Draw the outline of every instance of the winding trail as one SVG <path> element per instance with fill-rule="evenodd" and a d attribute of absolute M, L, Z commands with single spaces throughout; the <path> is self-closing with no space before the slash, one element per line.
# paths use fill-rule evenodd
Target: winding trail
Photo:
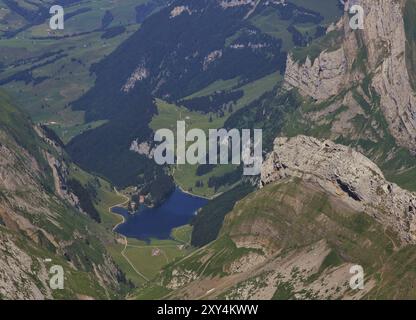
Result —
<path fill-rule="evenodd" d="M 124 247 L 121 252 L 121 254 L 123 257 L 128 263 L 136 273 L 138 275 L 142 278 L 148 282 L 149 280 L 148 278 L 139 271 L 138 271 L 134 265 L 129 259 L 126 254 L 126 252 L 128 245 L 128 240 L 126 236 L 119 234 L 117 235 L 121 236 L 124 240 Z M 117 232 L 115 231 L 117 227 L 125 222 L 125 220 L 124 216 L 116 214 L 117 213 L 112 212 L 112 208 L 123 206 L 129 202 L 130 198 L 118 192 L 118 191 L 115 187 L 114 190 L 116 194 L 121 196 L 127 199 L 123 202 L 112 206 L 108 208 L 109 213 L 112 214 L 122 217 L 122 221 L 121 221 L 113 227 L 112 232 Z"/>

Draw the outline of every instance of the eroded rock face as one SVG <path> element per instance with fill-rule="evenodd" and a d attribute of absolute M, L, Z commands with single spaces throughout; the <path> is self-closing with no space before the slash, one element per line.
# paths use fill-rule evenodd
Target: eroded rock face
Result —
<path fill-rule="evenodd" d="M 81 245 L 90 239 L 87 223 L 84 229 L 65 226 L 65 219 L 71 219 L 73 214 L 76 214 L 77 199 L 71 198 L 72 194 L 63 188 L 66 177 L 67 164 L 56 156 L 61 152 L 42 133 L 38 127 L 31 133 L 38 136 L 39 149 L 28 150 L 22 145 L 6 130 L 0 125 L 0 299 L 54 299 L 54 294 L 49 285 L 49 268 L 52 266 L 43 260 L 47 257 L 59 258 L 65 270 L 70 270 L 87 273 L 103 288 L 118 288 L 118 270 L 113 261 L 109 259 L 104 250 L 98 251 L 99 247 L 88 244 L 96 254 L 101 254 L 102 259 L 91 259 L 91 273 L 80 257 L 86 254 Z M 70 287 L 65 287 L 67 296 L 75 296 L 78 292 L 72 291 Z M 73 254 L 72 246 L 76 246 L 81 249 Z M 66 262 L 68 258 L 67 252 L 71 252 L 70 261 Z M 42 144 L 42 140 L 49 145 L 50 149 Z M 68 272 L 66 280 L 72 281 Z M 49 152 L 55 147 L 54 154 Z M 67 231 L 69 237 L 64 236 Z"/>
<path fill-rule="evenodd" d="M 338 50 L 330 52 L 324 51 L 312 62 L 308 56 L 303 64 L 295 61 L 291 55 L 288 56 L 287 63 L 287 69 L 285 75 L 285 82 L 301 90 L 301 92 L 318 100 L 324 100 L 337 94 L 343 86 L 347 69 L 347 63 L 343 48 L 339 48 Z"/>
<path fill-rule="evenodd" d="M 373 162 L 360 153 L 347 146 L 339 145 L 329 141 L 321 141 L 312 137 L 302 136 L 291 138 L 277 138 L 274 143 L 274 151 L 270 153 L 267 159 L 263 164 L 261 172 L 261 181 L 262 185 L 289 178 L 300 178 L 315 185 L 344 202 L 357 211 L 362 211 L 374 217 L 381 223 L 397 232 L 404 243 L 416 243 L 416 194 L 409 192 L 386 180 L 381 171 Z"/>
<path fill-rule="evenodd" d="M 125 93 L 129 93 L 136 85 L 136 83 L 141 81 L 145 79 L 149 76 L 149 70 L 145 67 L 143 62 L 143 64 L 137 67 L 128 79 L 121 89 L 121 91 Z"/>
<path fill-rule="evenodd" d="M 221 7 L 226 9 L 227 8 L 242 6 L 250 5 L 253 6 L 255 5 L 255 0 L 220 0 L 219 3 Z"/>
<path fill-rule="evenodd" d="M 47 286 L 49 275 L 43 261 L 40 259 L 35 260 L 17 246 L 10 235 L 0 232 L 0 253 L 2 258 L 0 260 L 0 270 L 2 271 L 0 275 L 0 298 L 15 299 L 34 299 L 38 300 L 47 298 L 48 299 L 52 298 L 51 289 Z M 35 278 L 39 279 L 38 282 L 34 281 Z"/>
<path fill-rule="evenodd" d="M 343 91 L 353 87 L 367 75 L 371 75 L 370 86 L 380 99 L 380 107 L 387 120 L 391 132 L 399 144 L 412 150 L 416 150 L 416 100 L 411 84 L 406 62 L 406 36 L 403 15 L 405 0 L 363 0 L 358 3 L 363 7 L 365 13 L 363 30 L 352 30 L 349 24 L 350 16 L 346 13 L 336 26 L 329 30 L 339 30 L 343 42 L 336 49 L 324 50 L 317 58 L 312 61 L 308 58 L 305 62 L 295 62 L 292 55 L 288 56 L 285 79 L 287 85 L 298 89 L 301 94 L 311 97 L 319 101 L 323 101 L 339 94 Z M 351 4 L 356 1 L 345 1 L 345 10 L 347 13 Z M 360 64 L 365 66 L 365 70 L 360 70 Z"/>
<path fill-rule="evenodd" d="M 389 125 L 391 131 L 400 144 L 408 147 L 414 150 L 416 147 L 415 139 L 416 135 L 416 100 L 413 90 L 411 86 L 410 79 L 406 65 L 406 37 L 403 17 L 403 13 L 405 1 L 379 0 L 377 1 L 363 1 L 363 6 L 366 13 L 365 27 L 363 31 L 363 37 L 365 45 L 368 51 L 368 59 L 369 65 L 374 74 L 372 81 L 372 86 L 380 97 L 380 105 Z"/>

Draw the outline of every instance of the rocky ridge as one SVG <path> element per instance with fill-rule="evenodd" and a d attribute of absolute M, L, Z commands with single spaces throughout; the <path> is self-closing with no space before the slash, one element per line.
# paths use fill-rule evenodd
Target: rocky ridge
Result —
<path fill-rule="evenodd" d="M 416 150 L 416 100 L 411 84 L 409 73 L 406 64 L 406 35 L 403 11 L 406 4 L 406 0 L 363 0 L 358 4 L 364 8 L 364 30 L 353 30 L 350 26 L 350 16 L 348 12 L 351 5 L 357 1 L 345 1 L 345 15 L 336 25 L 328 29 L 328 34 L 339 32 L 341 39 L 339 45 L 324 50 L 315 58 L 308 56 L 305 61 L 298 61 L 291 53 L 288 57 L 285 81 L 287 86 L 297 88 L 302 95 L 311 97 L 319 101 L 324 101 L 341 94 L 367 78 L 369 87 L 373 98 L 378 97 L 381 110 L 389 125 L 389 129 L 399 144 L 412 150 Z M 354 103 L 349 97 L 342 102 L 347 105 Z"/>
<path fill-rule="evenodd" d="M 93 297 L 109 298 L 119 288 L 118 277 L 120 277 L 119 271 L 104 249 L 92 242 L 100 236 L 98 229 L 84 214 L 76 210 L 78 201 L 73 195 L 64 188 L 67 165 L 58 146 L 48 139 L 39 127 L 33 128 L 31 123 L 17 110 L 9 104 L 7 100 L 0 100 L 0 184 L 0 299 L 47 299 L 67 297 L 75 298 L 78 294 Z M 65 290 L 54 291 L 49 288 L 49 268 L 56 263 L 64 267 L 66 283 Z M 77 287 L 73 277 L 82 277 L 87 290 Z M 50 259 L 50 264 L 44 259 Z"/>
<path fill-rule="evenodd" d="M 266 185 L 283 179 L 294 178 L 300 178 L 322 189 L 326 192 L 338 198 L 356 211 L 364 212 L 398 233 L 403 243 L 416 243 L 416 194 L 409 192 L 386 180 L 382 172 L 373 162 L 363 155 L 349 147 L 333 143 L 329 140 L 321 141 L 312 137 L 302 136 L 292 138 L 278 137 L 274 143 L 274 149 L 263 164 L 261 172 L 261 184 Z"/>

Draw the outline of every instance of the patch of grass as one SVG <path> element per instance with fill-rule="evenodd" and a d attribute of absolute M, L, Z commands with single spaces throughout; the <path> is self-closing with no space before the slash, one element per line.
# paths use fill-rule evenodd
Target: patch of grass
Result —
<path fill-rule="evenodd" d="M 136 16 L 134 7 L 149 0 L 129 0 L 121 1 L 104 0 L 100 1 L 85 1 L 65 6 L 65 14 L 69 15 L 76 11 L 80 13 L 70 18 L 65 21 L 65 30 L 49 34 L 48 20 L 41 24 L 29 28 L 11 38 L 1 37 L 0 44 L 3 53 L 0 58 L 0 65 L 5 65 L 0 80 L 24 70 L 31 70 L 32 77 L 44 80 L 28 84 L 21 81 L 8 82 L 4 87 L 24 110 L 29 113 L 35 122 L 54 123 L 54 128 L 60 135 L 63 141 L 67 142 L 74 136 L 91 127 L 93 128 L 103 123 L 95 123 L 85 124 L 83 113 L 72 111 L 68 106 L 87 91 L 94 84 L 95 78 L 90 72 L 91 65 L 97 62 L 110 53 L 139 27 L 136 22 Z M 110 26 L 126 26 L 126 32 L 113 38 L 102 40 L 101 35 L 106 31 L 100 29 L 103 16 L 107 10 L 111 12 L 114 18 Z M 13 15 L 9 15 L 5 21 L 9 22 L 6 27 L 8 31 L 19 24 L 13 24 Z M 47 56 L 52 52 L 60 52 L 52 56 Z M 0 18 L 0 34 L 3 25 Z M 48 62 L 57 57 L 56 61 Z M 31 9 L 37 10 L 35 6 Z"/>
<path fill-rule="evenodd" d="M 288 282 L 279 282 L 279 283 L 275 292 L 272 298 L 274 300 L 288 300 L 293 299 L 294 295 L 293 290 L 294 290 L 293 285 L 292 285 Z"/>
<path fill-rule="evenodd" d="M 342 34 L 339 30 L 335 30 L 330 32 L 321 38 L 313 42 L 307 47 L 297 48 L 293 49 L 292 53 L 294 60 L 299 62 L 303 64 L 308 56 L 312 63 L 324 50 L 329 52 L 334 51 L 340 48 L 342 38 Z"/>
<path fill-rule="evenodd" d="M 184 98 L 184 100 L 187 100 L 200 97 L 207 96 L 213 94 L 218 91 L 226 91 L 234 89 L 239 83 L 239 79 L 237 78 L 233 78 L 235 79 L 223 80 L 218 80 L 212 83 L 203 89 L 194 93 L 193 94 L 189 96 Z"/>
<path fill-rule="evenodd" d="M 341 10 L 337 1 L 319 0 L 309 1 L 311 0 L 291 0 L 291 2 L 295 4 L 304 8 L 318 12 L 324 17 L 324 23 L 328 23 L 336 21 L 340 18 L 342 14 L 342 10 Z"/>
<path fill-rule="evenodd" d="M 125 252 L 126 255 L 137 270 L 144 274 L 149 279 L 154 279 L 165 266 L 173 262 L 177 258 L 183 257 L 191 251 L 180 242 L 169 240 L 153 240 L 147 244 L 145 243 L 141 245 L 132 244 L 129 238 L 129 244 Z"/>
<path fill-rule="evenodd" d="M 112 230 L 113 226 L 121 221 L 121 217 L 118 216 L 109 212 L 110 207 L 125 201 L 124 197 L 116 193 L 112 185 L 107 181 L 99 177 L 91 175 L 77 166 L 72 164 L 70 168 L 70 177 L 75 179 L 81 182 L 85 188 L 93 189 L 96 196 L 94 200 L 94 204 L 96 208 L 100 214 L 103 226 L 108 230 Z"/>
<path fill-rule="evenodd" d="M 277 73 L 273 73 L 265 77 L 250 83 L 244 85 L 238 88 L 244 92 L 243 97 L 237 101 L 235 108 L 232 112 L 226 111 L 222 118 L 212 114 L 206 114 L 189 110 L 183 107 L 168 103 L 160 99 L 156 99 L 156 104 L 158 109 L 158 113 L 151 121 L 150 126 L 154 131 L 164 128 L 171 129 L 176 134 L 177 121 L 185 121 L 187 130 L 198 128 L 204 130 L 207 136 L 210 129 L 218 129 L 224 127 L 225 122 L 231 115 L 260 97 L 264 93 L 272 90 L 281 80 L 281 76 Z M 210 172 L 201 176 L 196 175 L 197 166 L 185 164 L 172 167 L 171 171 L 176 183 L 184 190 L 200 196 L 211 197 L 216 194 L 229 190 L 234 185 L 226 185 L 217 190 L 212 189 L 208 185 L 208 180 L 212 177 L 219 177 L 225 174 L 233 172 L 239 166 L 233 165 L 219 165 Z"/>
<path fill-rule="evenodd" d="M 193 227 L 190 225 L 186 225 L 173 229 L 172 232 L 172 238 L 177 241 L 185 244 L 189 244 L 191 240 L 192 231 Z"/>
<path fill-rule="evenodd" d="M 283 43 L 283 50 L 288 50 L 293 47 L 292 35 L 287 30 L 291 22 L 290 20 L 282 20 L 279 15 L 273 8 L 268 8 L 260 13 L 250 18 L 250 21 L 253 25 L 269 35 L 277 39 L 281 39 Z"/>
<path fill-rule="evenodd" d="M 126 276 L 126 278 L 132 282 L 136 287 L 141 286 L 145 284 L 146 283 L 145 279 L 136 273 L 136 272 L 123 256 L 122 257 L 121 253 L 124 248 L 124 244 L 112 244 L 107 246 L 107 249 L 112 258 L 123 272 Z"/>
<path fill-rule="evenodd" d="M 362 234 L 366 232 L 370 227 L 372 223 L 370 217 L 365 214 L 361 214 L 354 217 L 351 221 L 351 226 L 353 230 L 359 234 Z"/>
<path fill-rule="evenodd" d="M 333 250 L 331 250 L 331 251 L 325 258 L 320 268 L 322 270 L 324 270 L 331 267 L 335 267 L 338 266 L 343 263 L 343 261 L 339 256 L 337 252 Z"/>
<path fill-rule="evenodd" d="M 132 298 L 136 300 L 159 300 L 170 293 L 172 291 L 165 287 L 156 285 L 152 286 L 146 287 L 145 288 L 132 295 Z"/>

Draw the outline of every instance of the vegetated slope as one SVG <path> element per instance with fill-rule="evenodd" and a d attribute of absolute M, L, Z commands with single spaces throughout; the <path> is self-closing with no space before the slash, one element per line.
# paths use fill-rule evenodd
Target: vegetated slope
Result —
<path fill-rule="evenodd" d="M 296 34 L 303 39 L 298 45 L 305 45 L 312 39 L 317 37 L 325 19 L 320 13 L 297 6 L 290 2 L 284 3 L 260 1 L 253 12 L 254 2 L 248 1 L 229 6 L 226 1 L 208 0 L 204 1 L 176 1 L 143 21 L 141 28 L 110 55 L 92 68 L 97 78 L 95 86 L 73 105 L 74 110 L 85 110 L 88 121 L 109 120 L 107 124 L 84 133 L 72 140 L 68 146 L 68 151 L 81 166 L 110 178 L 114 182 L 121 186 L 144 181 L 136 178 L 145 175 L 153 176 L 155 170 L 151 160 L 146 161 L 145 156 L 133 161 L 128 149 L 134 138 L 139 143 L 152 141 L 152 132 L 148 126 L 151 118 L 155 116 L 156 108 L 151 99 L 156 97 L 206 113 L 210 112 L 221 118 L 226 110 L 232 110 L 232 104 L 243 98 L 239 89 L 244 85 L 275 72 L 284 72 L 286 57 L 286 48 L 293 46 L 292 35 Z M 235 81 L 235 85 L 222 92 L 216 92 L 200 97 L 187 97 L 198 92 L 219 81 Z M 281 34 L 272 34 L 264 22 L 280 21 L 283 28 Z M 304 35 L 296 33 L 293 28 L 307 24 L 309 28 Z M 275 15 L 267 14 L 274 9 Z M 120 153 L 120 157 L 113 156 Z"/>
<path fill-rule="evenodd" d="M 110 53 L 141 26 L 136 20 L 136 14 L 145 17 L 164 5 L 165 0 L 130 0 L 114 2 L 110 0 L 92 1 L 44 1 L 8 0 L 0 2 L 0 85 L 11 94 L 13 98 L 32 118 L 34 122 L 46 124 L 58 133 L 62 140 L 66 143 L 74 136 L 88 129 L 97 127 L 106 121 L 86 123 L 83 112 L 74 112 L 68 107 L 71 102 L 77 99 L 94 85 L 94 75 L 88 71 L 92 65 Z M 49 10 L 51 5 L 62 4 L 64 11 L 64 30 L 51 30 L 49 25 L 50 17 Z M 149 8 L 143 12 L 144 5 Z M 37 18 L 33 22 L 30 17 Z"/>
<path fill-rule="evenodd" d="M 347 147 L 303 136 L 290 139 L 280 138 L 276 140 L 275 148 L 262 167 L 262 188 L 240 200 L 226 217 L 221 231 L 216 240 L 166 267 L 161 276 L 140 293 L 141 298 L 159 291 L 164 298 L 197 299 L 204 298 L 256 299 L 410 299 L 415 297 L 416 291 L 412 284 L 415 280 L 416 270 L 411 267 L 416 257 L 414 222 L 414 204 L 416 194 L 406 191 L 385 180 L 379 168 L 367 158 Z M 364 288 L 360 290 L 352 289 L 350 283 L 352 276 L 351 267 L 358 265 L 363 268 L 365 276 Z M 348 161 L 348 154 L 353 161 Z"/>
<path fill-rule="evenodd" d="M 38 1 L 16 0 L 2 0 L 2 4 L 6 6 L 2 8 L 5 11 L 4 16 L 0 21 L 2 35 L 8 37 L 12 37 L 22 31 L 35 25 L 42 24 L 49 15 L 49 8 L 53 5 L 53 1 Z M 63 0 L 54 2 L 54 4 L 63 5 L 69 5 L 81 2 L 81 0 Z M 9 21 L 13 21 L 15 23 L 9 23 Z"/>
<path fill-rule="evenodd" d="M 51 17 L 50 8 L 54 5 L 60 5 L 66 10 L 65 21 L 84 14 L 90 15 L 93 21 L 99 12 L 92 12 L 96 9 L 96 4 L 81 0 L 58 0 L 54 1 L 50 0 L 2 0 L 0 3 L 2 6 L 2 14 L 0 17 L 0 35 L 4 37 L 11 38 L 31 28 L 45 23 L 45 21 Z M 151 13 L 165 4 L 166 0 L 143 0 L 129 3 L 133 17 L 132 21 L 137 21 L 139 24 L 141 19 Z M 98 30 L 101 27 L 103 29 L 110 27 L 114 19 L 114 14 L 108 11 L 103 11 L 103 15 L 99 14 L 98 24 L 95 25 Z M 110 4 L 106 1 L 102 1 L 99 8 L 104 9 Z M 120 12 L 117 10 L 114 11 L 116 15 Z M 147 6 L 148 10 L 142 10 Z"/>
<path fill-rule="evenodd" d="M 109 257 L 103 244 L 104 241 L 115 241 L 104 230 L 83 213 L 76 196 L 67 190 L 64 183 L 65 167 L 64 155 L 58 145 L 49 139 L 39 127 L 34 128 L 31 123 L 10 101 L 4 93 L 0 93 L 0 248 L 1 255 L 0 268 L 2 276 L 0 280 L 0 297 L 6 299 L 95 298 L 110 298 L 118 296 L 125 280 L 123 275 Z M 54 265 L 61 265 L 65 273 L 64 290 L 52 290 L 49 285 L 49 269 Z"/>
<path fill-rule="evenodd" d="M 249 193 L 255 190 L 255 187 L 249 182 L 245 182 L 209 201 L 207 205 L 202 208 L 191 222 L 192 227 L 193 225 L 191 240 L 191 244 L 196 247 L 201 247 L 216 239 L 221 229 L 226 214 L 231 211 L 237 201 L 241 199 Z"/>
<path fill-rule="evenodd" d="M 388 265 L 383 266 L 380 261 L 393 260 L 394 235 L 385 235 L 382 227 L 369 217 L 339 204 L 338 200 L 329 196 L 317 188 L 296 180 L 268 186 L 246 197 L 236 205 L 232 212 L 228 214 L 220 235 L 216 240 L 182 260 L 167 267 L 152 289 L 148 288 L 148 292 L 154 291 L 161 282 L 171 292 L 163 298 L 197 299 L 202 298 L 254 299 L 332 299 L 352 297 L 360 297 L 368 292 L 350 290 L 349 285 L 350 274 L 348 269 L 355 264 L 361 264 L 367 272 L 367 290 L 372 289 L 375 285 L 373 278 L 380 278 L 382 268 L 390 269 Z M 366 243 L 365 251 L 361 246 Z"/>

